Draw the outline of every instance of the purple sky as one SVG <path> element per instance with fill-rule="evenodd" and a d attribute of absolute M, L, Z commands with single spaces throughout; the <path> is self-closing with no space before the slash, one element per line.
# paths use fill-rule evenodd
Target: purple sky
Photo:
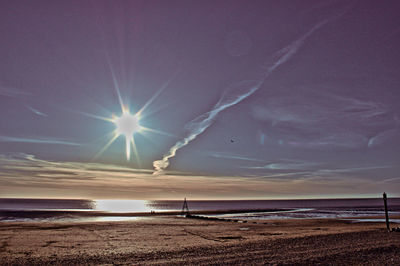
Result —
<path fill-rule="evenodd" d="M 400 17 L 400 3 L 394 1 L 205 1 L 0 1 L 0 169 L 0 197 L 154 198 L 286 198 L 337 197 L 378 197 L 384 190 L 393 196 L 400 196 Z M 134 114 L 144 107 L 140 121 L 141 126 L 151 129 L 134 135 L 137 152 L 129 161 L 126 157 L 125 137 L 120 136 L 106 148 L 116 125 L 102 119 L 122 115 L 118 91 L 124 104 Z"/>

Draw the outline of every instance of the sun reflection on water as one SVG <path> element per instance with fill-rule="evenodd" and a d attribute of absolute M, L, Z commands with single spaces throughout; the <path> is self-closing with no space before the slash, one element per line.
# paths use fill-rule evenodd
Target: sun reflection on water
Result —
<path fill-rule="evenodd" d="M 148 202 L 144 200 L 96 200 L 94 201 L 95 209 L 96 211 L 100 211 L 117 213 L 144 212 L 149 212 L 153 209 L 148 208 Z"/>

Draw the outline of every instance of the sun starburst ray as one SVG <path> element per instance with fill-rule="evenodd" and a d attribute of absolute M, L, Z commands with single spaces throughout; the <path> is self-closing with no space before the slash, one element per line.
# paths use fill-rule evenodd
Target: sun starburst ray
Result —
<path fill-rule="evenodd" d="M 125 137 L 126 150 L 126 154 L 127 160 L 130 160 L 130 140 L 128 136 Z"/>
<path fill-rule="evenodd" d="M 105 41 L 106 39 L 106 35 L 104 29 L 105 22 L 103 20 L 98 10 L 96 10 L 96 19 L 95 21 L 98 28 L 101 33 L 102 37 L 101 39 L 103 43 L 104 49 L 105 58 L 111 74 L 114 86 L 114 88 L 116 91 L 118 99 L 121 108 L 122 110 L 124 105 L 123 103 L 119 87 L 119 83 L 116 76 L 113 66 L 111 62 L 110 55 L 108 51 L 107 50 L 107 46 Z"/>
<path fill-rule="evenodd" d="M 154 129 L 142 126 L 141 127 L 142 131 L 147 131 L 149 132 L 158 134 L 163 135 L 174 138 L 177 138 L 177 136 L 170 133 Z"/>
<path fill-rule="evenodd" d="M 132 143 L 133 150 L 135 157 L 136 160 L 140 168 L 141 164 L 140 158 L 139 156 L 136 145 L 134 137 L 132 135 L 132 138 L 130 139 L 131 145 Z"/>
<path fill-rule="evenodd" d="M 94 144 L 92 143 L 102 142 L 106 140 L 108 140 L 114 137 L 116 133 L 115 130 L 111 132 L 109 132 L 99 137 L 95 138 L 88 142 L 88 144 Z"/>
<path fill-rule="evenodd" d="M 165 90 L 173 79 L 175 79 L 175 78 L 179 72 L 180 71 L 176 71 L 160 88 L 143 106 L 137 113 L 138 116 L 141 116 L 142 114 L 151 103 Z"/>
<path fill-rule="evenodd" d="M 96 153 L 92 160 L 96 159 L 97 158 L 103 153 L 104 153 L 105 150 L 108 149 L 108 148 L 119 136 L 116 131 L 113 131 L 114 135 L 109 141 L 100 151 Z"/>
<path fill-rule="evenodd" d="M 96 115 L 89 113 L 81 111 L 70 109 L 71 108 L 61 107 L 57 106 L 57 108 L 59 108 L 68 112 L 74 113 L 86 116 L 88 117 L 97 119 L 105 121 L 112 122 L 112 118 L 111 120 L 110 118 L 97 115 Z"/>
<path fill-rule="evenodd" d="M 112 78 L 114 86 L 115 91 L 116 91 L 119 103 L 120 103 L 121 109 L 123 109 L 123 105 L 124 106 L 120 91 L 119 86 L 119 84 L 114 70 L 110 59 L 109 53 L 106 51 L 105 50 L 106 60 L 108 65 Z"/>
<path fill-rule="evenodd" d="M 171 102 L 164 103 L 156 106 L 155 108 L 147 109 L 146 109 L 145 113 L 144 111 L 140 114 L 140 118 L 143 119 L 144 119 L 157 113 L 163 110 L 164 109 L 168 108 L 168 107 L 176 105 L 179 102 L 177 101 L 169 101 Z"/>
<path fill-rule="evenodd" d="M 93 118 L 105 121 L 112 122 L 112 119 L 105 117 L 100 116 L 88 113 L 79 111 L 76 111 L 77 113 Z"/>

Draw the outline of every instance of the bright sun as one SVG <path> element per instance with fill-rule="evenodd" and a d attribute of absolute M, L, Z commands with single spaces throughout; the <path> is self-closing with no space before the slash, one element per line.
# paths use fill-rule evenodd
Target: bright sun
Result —
<path fill-rule="evenodd" d="M 134 135 L 135 133 L 140 131 L 142 128 L 139 123 L 139 119 L 138 114 L 134 115 L 130 114 L 128 109 L 124 107 L 122 108 L 123 112 L 120 117 L 114 117 L 111 121 L 115 124 L 116 128 L 114 137 L 111 141 L 110 143 L 112 143 L 117 137 L 122 135 L 125 136 L 126 150 L 126 156 L 128 161 L 130 159 L 131 149 L 131 142 L 134 149 L 134 152 L 137 153 L 135 149 L 136 149 L 136 147 L 134 141 Z"/>
<path fill-rule="evenodd" d="M 145 118 L 147 115 L 143 115 L 144 111 L 161 92 L 165 87 L 162 87 L 150 100 L 145 103 L 141 109 L 135 113 L 131 114 L 128 106 L 124 105 L 123 101 L 120 94 L 118 87 L 116 85 L 116 89 L 121 108 L 121 115 L 117 116 L 113 114 L 111 118 L 96 115 L 87 113 L 81 113 L 90 117 L 102 120 L 113 123 L 116 129 L 105 136 L 112 136 L 107 143 L 95 154 L 94 158 L 96 158 L 102 154 L 113 142 L 121 136 L 125 137 L 125 142 L 126 156 L 127 160 L 130 160 L 132 151 L 137 162 L 140 167 L 140 160 L 136 145 L 135 138 L 138 135 L 145 136 L 146 133 L 155 133 L 165 135 L 171 137 L 172 135 L 162 131 L 146 127 L 140 124 L 141 119 Z"/>
<path fill-rule="evenodd" d="M 124 113 L 123 115 L 114 119 L 114 122 L 116 126 L 116 130 L 119 136 L 120 135 L 124 135 L 128 138 L 132 138 L 131 137 L 135 132 L 139 131 L 140 127 L 138 119 L 136 116 L 128 113 Z"/>

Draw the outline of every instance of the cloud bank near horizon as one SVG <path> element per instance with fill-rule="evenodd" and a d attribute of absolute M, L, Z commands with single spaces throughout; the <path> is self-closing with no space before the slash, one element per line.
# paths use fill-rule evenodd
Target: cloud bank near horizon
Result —
<path fill-rule="evenodd" d="M 10 155 L 0 155 L 0 197 L 40 197 L 44 194 L 48 197 L 71 198 L 91 198 L 95 199 L 108 198 L 145 199 L 177 199 L 185 197 L 204 199 L 218 198 L 233 199 L 238 195 L 242 198 L 300 198 L 328 196 L 334 197 L 341 196 L 361 196 L 379 194 L 384 190 L 392 194 L 399 193 L 396 189 L 400 184 L 400 178 L 396 176 L 389 176 L 377 184 L 375 180 L 362 176 L 366 169 L 362 167 L 350 169 L 320 169 L 307 171 L 295 169 L 288 169 L 284 172 L 271 171 L 263 176 L 205 176 L 179 173 L 154 177 L 151 170 L 135 169 L 123 166 L 107 164 L 52 161 L 40 159 L 32 155 L 22 153 Z M 381 167 L 377 169 L 381 172 L 385 169 Z"/>

